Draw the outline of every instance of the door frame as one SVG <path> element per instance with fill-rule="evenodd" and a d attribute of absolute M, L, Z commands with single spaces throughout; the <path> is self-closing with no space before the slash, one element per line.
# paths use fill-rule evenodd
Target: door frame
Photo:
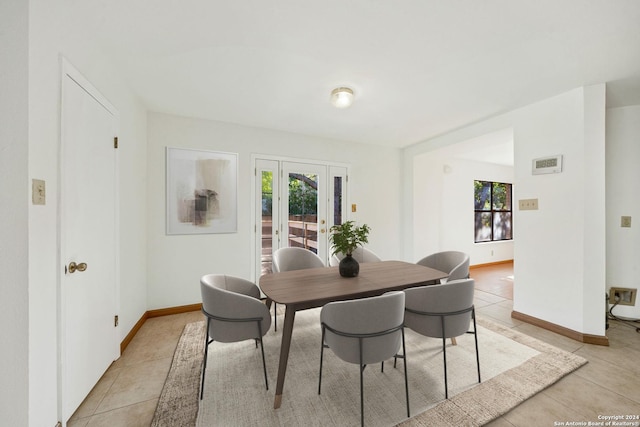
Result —
<path fill-rule="evenodd" d="M 258 237 L 262 234 L 257 231 L 261 228 L 258 223 L 259 219 L 257 213 L 258 206 L 257 195 L 261 193 L 261 189 L 257 185 L 257 161 L 261 160 L 278 161 L 278 172 L 282 171 L 281 163 L 297 163 L 321 166 L 326 168 L 325 178 L 327 185 L 326 200 L 327 220 L 327 232 L 324 236 L 328 236 L 328 231 L 332 224 L 333 216 L 329 215 L 331 210 L 331 202 L 333 198 L 333 188 L 329 182 L 335 175 L 335 168 L 344 168 L 346 172 L 344 184 L 346 188 L 342 202 L 343 210 L 343 220 L 347 220 L 350 213 L 346 206 L 349 206 L 350 190 L 349 180 L 350 170 L 350 164 L 346 163 L 304 158 L 259 154 L 251 154 L 251 167 L 254 172 L 251 188 L 251 223 L 254 224 L 254 230 L 252 234 L 251 276 L 251 280 L 257 283 L 260 277 L 260 270 L 257 266 L 259 262 L 258 258 L 259 256 L 257 249 Z M 277 212 L 281 222 L 283 220 L 281 212 Z M 330 249 L 327 245 L 328 249 L 328 258 L 330 258 Z M 279 187 L 283 187 L 284 183 L 281 182 Z M 278 201 L 278 211 L 280 208 L 280 202 Z M 323 261 L 328 263 L 328 259 Z"/>
<path fill-rule="evenodd" d="M 58 394 L 57 399 L 58 418 L 66 426 L 66 421 L 71 414 L 65 414 L 66 393 L 65 372 L 65 343 L 67 328 L 65 303 L 66 299 L 64 283 L 66 262 L 65 255 L 67 250 L 63 237 L 67 225 L 65 216 L 63 196 L 65 191 L 63 178 L 66 161 L 70 157 L 65 150 L 66 129 L 63 119 L 64 88 L 69 79 L 79 86 L 113 116 L 114 134 L 118 136 L 120 123 L 120 116 L 118 111 L 64 56 L 60 55 L 60 105 L 58 121 L 60 125 L 58 145 L 58 168 L 57 178 L 59 185 L 57 196 L 57 245 L 56 264 L 58 269 L 57 282 L 57 387 Z M 120 268 L 119 249 L 120 245 L 119 188 L 119 166 L 117 149 L 114 154 L 114 267 L 114 315 L 120 311 Z M 116 326 L 113 336 L 113 350 L 116 359 L 120 354 L 118 331 Z"/>

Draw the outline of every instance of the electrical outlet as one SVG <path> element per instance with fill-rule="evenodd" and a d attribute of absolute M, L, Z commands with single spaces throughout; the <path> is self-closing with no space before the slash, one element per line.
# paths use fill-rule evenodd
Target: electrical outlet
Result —
<path fill-rule="evenodd" d="M 537 198 L 535 199 L 520 199 L 519 202 L 519 209 L 522 210 L 538 210 L 538 200 Z"/>
<path fill-rule="evenodd" d="M 621 216 L 621 227 L 630 228 L 631 226 L 631 216 Z"/>
<path fill-rule="evenodd" d="M 617 302 L 618 305 L 624 305 L 635 306 L 635 302 L 636 298 L 637 290 L 636 288 L 627 288 L 611 287 L 609 293 L 609 303 L 614 304 Z"/>

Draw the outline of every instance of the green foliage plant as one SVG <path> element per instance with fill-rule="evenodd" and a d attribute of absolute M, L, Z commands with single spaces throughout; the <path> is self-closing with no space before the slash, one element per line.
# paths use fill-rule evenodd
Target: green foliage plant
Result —
<path fill-rule="evenodd" d="M 333 249 L 332 256 L 338 253 L 342 253 L 350 256 L 356 248 L 368 242 L 368 235 L 370 231 L 370 228 L 366 223 L 359 227 L 355 225 L 354 221 L 347 221 L 342 224 L 332 226 L 330 229 L 330 241 Z"/>

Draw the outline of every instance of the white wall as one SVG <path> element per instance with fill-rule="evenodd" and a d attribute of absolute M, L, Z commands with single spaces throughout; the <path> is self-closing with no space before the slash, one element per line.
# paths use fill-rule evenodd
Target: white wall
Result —
<path fill-rule="evenodd" d="M 471 265 L 483 264 L 513 259 L 513 241 L 474 243 L 474 189 L 473 184 L 474 180 L 482 180 L 512 183 L 514 178 L 513 167 L 456 158 L 447 151 L 440 149 L 416 155 L 413 160 L 413 186 L 414 236 L 412 262 L 432 253 L 447 250 L 459 250 L 470 254 Z M 514 187 L 514 201 L 516 196 Z"/>
<path fill-rule="evenodd" d="M 592 87 L 581 88 L 519 110 L 515 114 L 515 167 L 519 198 L 539 198 L 539 211 L 516 211 L 516 222 L 520 224 L 515 249 L 515 263 L 514 310 L 584 333 L 603 336 L 605 331 L 604 306 L 605 243 L 604 200 L 604 157 L 604 119 L 605 113 L 604 84 Z M 531 159 L 555 154 L 563 154 L 563 172 L 559 174 L 531 175 Z"/>
<path fill-rule="evenodd" d="M 12 0 L 0 2 L 0 92 L 0 191 L 0 309 L 0 315 L 2 351 L 0 351 L 0 376 L 2 384 L 0 391 L 0 412 L 3 425 L 28 426 L 28 341 L 29 321 L 28 288 L 28 206 L 30 202 L 28 186 L 28 2 Z"/>
<path fill-rule="evenodd" d="M 146 207 L 144 202 L 146 187 L 146 112 L 118 76 L 117 64 L 110 64 L 102 54 L 90 35 L 78 32 L 81 16 L 75 12 L 78 5 L 73 2 L 51 2 L 44 0 L 30 0 L 29 5 L 29 177 L 46 180 L 47 201 L 45 206 L 29 206 L 29 426 L 54 426 L 58 418 L 58 310 L 58 275 L 65 260 L 58 260 L 57 220 L 58 210 L 58 159 L 60 124 L 60 56 L 64 55 L 118 110 L 121 118 L 119 139 L 120 225 L 120 319 L 119 334 L 121 340 L 146 310 Z"/>
<path fill-rule="evenodd" d="M 638 164 L 640 160 L 640 105 L 607 110 L 606 151 L 606 204 L 607 226 L 606 258 L 607 264 L 606 281 L 607 289 L 611 286 L 640 289 L 640 198 L 638 192 L 638 183 L 640 183 L 640 168 Z M 635 306 L 618 306 L 613 310 L 614 314 L 625 317 L 640 318 L 640 297 L 637 297 Z M 632 228 L 620 227 L 621 216 L 632 216 Z"/>
<path fill-rule="evenodd" d="M 397 231 L 400 226 L 400 151 L 396 149 L 323 139 L 288 133 L 154 113 L 150 113 L 148 119 L 148 225 L 149 229 L 148 252 L 149 309 L 153 309 L 197 303 L 201 301 L 198 279 L 204 274 L 216 272 L 234 275 L 250 279 L 252 268 L 251 262 L 253 250 L 251 215 L 251 189 L 253 178 L 251 154 L 263 154 L 351 164 L 350 189 L 350 203 L 358 203 L 358 213 L 350 218 L 372 227 L 369 246 L 383 258 L 401 259 L 401 238 Z M 166 146 L 239 153 L 238 214 L 238 232 L 231 234 L 178 235 L 165 235 L 165 150 Z"/>
<path fill-rule="evenodd" d="M 576 191 L 582 186 L 583 198 L 583 213 L 584 217 L 583 230 L 583 254 L 584 278 L 582 331 L 590 331 L 595 335 L 604 335 L 603 320 L 605 316 L 602 311 L 606 306 L 603 290 L 606 278 L 606 240 L 606 181 L 605 158 L 606 88 L 604 84 L 584 86 L 583 97 L 584 110 L 583 115 L 583 132 L 584 144 L 583 148 L 584 162 L 582 172 L 582 183 L 577 182 Z M 601 308 L 598 313 L 596 307 Z"/>
<path fill-rule="evenodd" d="M 604 188 L 593 184 L 592 179 L 604 183 L 604 84 L 591 87 L 580 88 L 535 104 L 477 123 L 426 142 L 420 143 L 405 150 L 404 162 L 408 165 L 420 154 L 512 127 L 514 135 L 514 187 L 518 199 L 535 198 L 539 199 L 539 211 L 514 211 L 514 255 L 515 263 L 514 310 L 579 332 L 600 336 L 604 335 L 604 198 Z M 559 175 L 531 175 L 531 159 L 557 154 L 564 155 L 564 171 Z M 404 220 L 416 225 L 419 212 L 415 205 L 410 205 Z M 408 194 L 412 195 L 416 187 L 412 168 L 405 173 Z M 411 235 L 404 235 L 408 252 L 415 245 Z"/>

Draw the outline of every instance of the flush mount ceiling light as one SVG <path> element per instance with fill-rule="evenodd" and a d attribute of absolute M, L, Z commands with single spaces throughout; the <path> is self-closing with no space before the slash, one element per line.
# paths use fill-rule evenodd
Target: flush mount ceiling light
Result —
<path fill-rule="evenodd" d="M 346 108 L 350 106 L 353 102 L 354 97 L 353 90 L 349 88 L 345 87 L 341 87 L 334 89 L 331 93 L 331 102 L 335 107 L 340 108 Z"/>

